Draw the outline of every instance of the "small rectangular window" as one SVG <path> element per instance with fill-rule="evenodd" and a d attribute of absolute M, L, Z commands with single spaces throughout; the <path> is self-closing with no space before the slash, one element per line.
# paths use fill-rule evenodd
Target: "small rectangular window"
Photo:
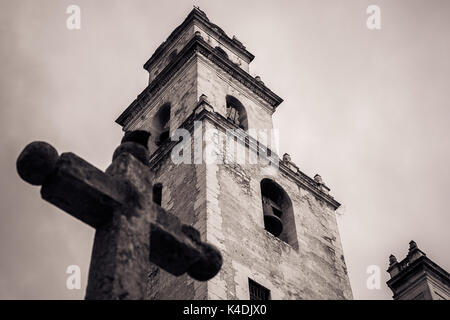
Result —
<path fill-rule="evenodd" d="M 249 280 L 249 286 L 250 300 L 270 300 L 270 290 L 250 279 Z"/>
<path fill-rule="evenodd" d="M 161 206 L 162 202 L 162 186 L 160 183 L 153 185 L 153 202 Z"/>

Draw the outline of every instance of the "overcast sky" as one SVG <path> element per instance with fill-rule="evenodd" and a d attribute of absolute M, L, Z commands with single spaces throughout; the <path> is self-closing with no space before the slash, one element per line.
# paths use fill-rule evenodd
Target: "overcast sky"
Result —
<path fill-rule="evenodd" d="M 437 263 L 450 271 L 450 246 L 448 201 L 450 186 L 450 124 L 450 1 L 405 0 L 289 1 L 169 1 L 132 0 L 128 1 L 0 0 L 0 64 L 1 139 L 0 168 L 0 299 L 82 299 L 84 295 L 94 230 L 42 200 L 37 189 L 20 180 L 15 169 L 16 158 L 26 144 L 35 140 L 49 141 L 61 152 L 72 151 L 103 170 L 109 165 L 113 151 L 122 137 L 121 128 L 113 122 L 147 84 L 147 74 L 141 67 L 154 51 L 183 20 L 195 3 L 230 36 L 236 35 L 256 57 L 250 68 L 251 75 L 260 75 L 265 84 L 285 100 L 275 114 L 274 123 L 280 130 L 280 150 L 291 154 L 292 160 L 308 175 L 320 174 L 342 206 L 338 212 L 341 237 L 355 299 L 391 299 L 391 291 L 386 287 L 388 256 L 393 252 L 399 260 L 405 257 L 411 238 Z M 81 266 L 83 280 L 82 290 L 66 290 L 66 267 L 73 264 Z M 66 9 L 71 3 L 81 7 L 81 30 L 70 31 L 66 27 Z M 371 3 L 381 7 L 381 30 L 368 30 L 366 9 Z M 366 285 L 368 265 L 379 265 L 382 279 L 380 290 L 368 290 Z"/>

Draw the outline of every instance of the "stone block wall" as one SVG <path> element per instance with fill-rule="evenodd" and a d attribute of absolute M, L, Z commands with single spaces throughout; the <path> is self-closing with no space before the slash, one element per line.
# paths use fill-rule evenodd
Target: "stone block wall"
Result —
<path fill-rule="evenodd" d="M 162 201 L 161 205 L 163 208 L 179 217 L 183 223 L 191 225 L 200 231 L 202 239 L 206 238 L 206 227 L 205 179 L 204 175 L 205 165 L 182 164 L 176 165 L 171 161 L 170 155 L 167 155 L 157 166 L 153 168 L 154 175 L 153 182 L 162 184 Z M 148 282 L 147 299 L 206 299 L 206 283 L 196 281 L 185 274 L 179 277 L 176 277 L 155 266 L 153 266 L 149 276 Z"/>
<path fill-rule="evenodd" d="M 168 154 L 154 169 L 155 175 L 154 182 L 163 184 L 162 206 L 179 217 L 184 223 L 191 224 L 199 230 L 203 239 L 217 246 L 222 253 L 224 260 L 223 266 L 218 275 L 206 283 L 197 282 L 185 276 L 177 278 L 155 268 L 150 276 L 149 283 L 149 299 L 249 299 L 248 278 L 252 279 L 270 290 L 272 299 L 351 299 L 352 295 L 348 278 L 333 207 L 302 186 L 296 181 L 284 173 L 282 169 L 258 165 L 233 163 L 227 164 L 173 164 Z M 291 198 L 298 240 L 298 248 L 293 247 L 266 231 L 264 226 L 260 182 L 265 178 L 270 178 L 280 185 Z M 203 119 L 203 133 L 209 129 L 219 129 L 213 121 Z M 204 137 L 204 146 L 213 143 L 219 154 L 223 149 L 219 142 Z"/>
<path fill-rule="evenodd" d="M 271 299 L 351 299 L 352 295 L 333 207 L 317 197 L 290 178 L 280 170 L 259 165 L 231 163 L 233 164 L 207 165 L 207 230 L 207 240 L 218 246 L 224 256 L 224 265 L 218 275 L 208 283 L 208 297 L 224 299 L 249 299 L 248 277 L 271 290 Z M 288 194 L 292 202 L 299 246 L 298 250 L 266 231 L 264 227 L 260 181 L 265 178 L 270 178 L 280 185 Z M 215 127 L 213 123 L 206 123 L 205 127 Z"/>

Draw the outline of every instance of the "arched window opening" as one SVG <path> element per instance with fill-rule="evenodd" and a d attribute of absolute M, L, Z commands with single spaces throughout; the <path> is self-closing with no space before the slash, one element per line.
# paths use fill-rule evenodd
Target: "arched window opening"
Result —
<path fill-rule="evenodd" d="M 218 46 L 216 47 L 215 48 L 220 55 L 228 59 L 228 55 L 223 49 Z"/>
<path fill-rule="evenodd" d="M 153 127 L 155 132 L 155 142 L 156 146 L 160 146 L 169 138 L 170 128 L 170 118 L 171 108 L 170 103 L 165 103 L 160 109 L 155 116 L 154 121 Z"/>
<path fill-rule="evenodd" d="M 158 183 L 153 186 L 153 202 L 161 206 L 162 200 L 162 184 Z"/>
<path fill-rule="evenodd" d="M 241 102 L 233 96 L 227 95 L 226 98 L 226 106 L 227 110 L 226 111 L 227 119 L 244 130 L 248 130 L 248 123 L 247 114 L 245 109 Z"/>
<path fill-rule="evenodd" d="M 282 187 L 272 180 L 270 179 L 263 179 L 261 182 L 261 192 L 265 229 L 281 240 L 287 243 L 296 249 L 298 249 L 298 242 L 292 203 L 289 197 Z"/>

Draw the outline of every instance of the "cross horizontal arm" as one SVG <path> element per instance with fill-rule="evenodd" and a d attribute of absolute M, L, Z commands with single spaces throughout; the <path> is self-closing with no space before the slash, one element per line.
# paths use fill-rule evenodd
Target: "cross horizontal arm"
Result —
<path fill-rule="evenodd" d="M 112 216 L 113 210 L 119 207 L 127 201 L 127 198 L 131 197 L 132 191 L 130 186 L 108 175 L 76 155 L 72 153 L 63 153 L 59 158 L 52 173 L 47 180 L 43 183 L 41 191 L 42 198 L 46 200 L 80 220 L 93 227 L 97 228 L 109 220 Z"/>
<path fill-rule="evenodd" d="M 205 281 L 210 279 L 215 276 L 220 269 L 222 264 L 222 257 L 219 251 L 213 246 L 201 241 L 199 232 L 194 228 L 181 223 L 177 217 L 167 212 L 157 205 L 153 204 L 153 211 L 155 214 L 150 225 L 150 261 L 172 274 L 176 276 L 182 275 L 186 272 L 195 279 L 201 281 Z"/>

